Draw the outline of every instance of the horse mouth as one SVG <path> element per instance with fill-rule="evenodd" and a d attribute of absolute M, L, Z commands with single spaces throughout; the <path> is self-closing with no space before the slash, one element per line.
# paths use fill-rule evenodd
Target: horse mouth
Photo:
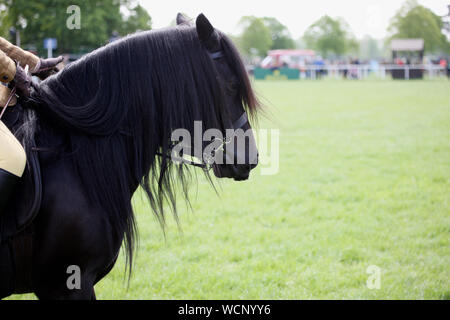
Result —
<path fill-rule="evenodd" d="M 250 167 L 248 170 L 244 170 L 244 172 L 240 170 L 234 166 L 231 166 L 217 165 L 216 164 L 212 166 L 214 174 L 217 178 L 230 178 L 235 180 L 236 181 L 244 181 L 249 179 L 250 173 Z"/>
<path fill-rule="evenodd" d="M 249 179 L 249 173 L 246 175 L 241 176 L 237 177 L 233 177 L 234 180 L 237 181 L 244 181 Z"/>

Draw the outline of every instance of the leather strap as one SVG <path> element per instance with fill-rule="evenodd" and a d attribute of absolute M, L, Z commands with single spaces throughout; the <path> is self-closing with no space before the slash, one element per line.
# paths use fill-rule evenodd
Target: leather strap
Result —
<path fill-rule="evenodd" d="M 11 91 L 7 100 L 4 106 L 0 106 L 0 107 L 4 107 L 3 108 L 0 113 L 0 120 L 1 120 L 8 106 L 10 106 L 11 101 L 15 101 L 12 99 L 16 97 L 13 95 L 15 95 L 16 87 L 14 87 Z M 12 104 L 13 105 L 16 103 Z"/>

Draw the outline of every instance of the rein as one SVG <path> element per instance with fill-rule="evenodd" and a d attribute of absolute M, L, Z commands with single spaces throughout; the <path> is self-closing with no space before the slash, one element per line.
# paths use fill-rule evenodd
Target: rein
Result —
<path fill-rule="evenodd" d="M 3 108 L 2 112 L 0 114 L 0 120 L 1 120 L 8 106 L 16 91 L 16 87 L 14 87 L 11 91 L 6 103 L 4 107 Z"/>
<path fill-rule="evenodd" d="M 3 116 L 8 106 L 16 91 L 16 86 L 14 86 L 10 93 L 10 94 L 4 107 L 3 108 L 2 112 L 0 114 L 0 121 Z M 27 76 L 28 72 L 29 67 L 30 66 L 26 65 L 24 71 Z M 21 63 L 17 63 L 17 68 L 20 64 Z"/>

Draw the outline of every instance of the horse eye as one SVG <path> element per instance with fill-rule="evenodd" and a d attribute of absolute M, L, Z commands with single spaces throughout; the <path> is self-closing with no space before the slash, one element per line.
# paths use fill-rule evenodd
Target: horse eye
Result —
<path fill-rule="evenodd" d="M 238 84 L 236 82 L 232 81 L 231 81 L 227 83 L 227 88 L 228 90 L 234 92 L 235 90 L 236 92 L 238 88 Z"/>

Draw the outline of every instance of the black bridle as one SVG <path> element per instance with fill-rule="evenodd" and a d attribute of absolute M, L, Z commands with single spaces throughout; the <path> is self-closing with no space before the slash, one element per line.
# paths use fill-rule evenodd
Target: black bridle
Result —
<path fill-rule="evenodd" d="M 177 157 L 177 161 L 190 165 L 204 169 L 205 171 L 209 171 L 212 167 L 214 157 L 212 155 L 208 155 L 204 154 L 203 156 L 204 160 L 200 163 L 196 162 L 183 158 L 183 156 Z M 242 129 L 243 127 L 248 121 L 247 113 L 243 111 L 243 114 L 233 123 L 232 128 L 235 130 Z M 216 138 L 217 140 L 221 140 L 220 145 L 212 150 L 211 154 L 214 154 L 220 150 L 223 150 L 227 144 L 229 144 L 234 137 L 234 133 L 232 136 L 226 137 L 226 139 L 222 139 Z M 171 159 L 171 156 L 158 152 L 156 154 L 162 157 Z M 172 147 L 168 150 L 171 155 L 173 147 Z M 207 159 L 205 162 L 205 158 Z"/>

